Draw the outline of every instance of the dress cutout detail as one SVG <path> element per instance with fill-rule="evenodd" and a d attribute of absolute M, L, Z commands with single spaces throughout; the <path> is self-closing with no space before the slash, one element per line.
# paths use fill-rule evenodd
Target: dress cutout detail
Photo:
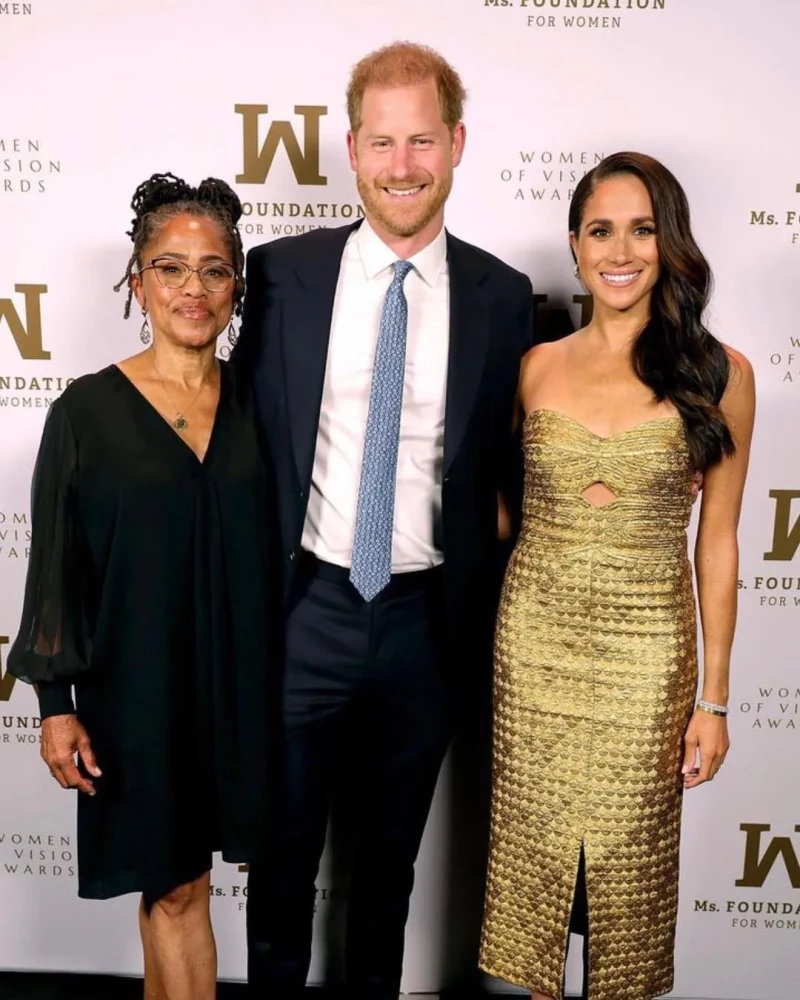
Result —
<path fill-rule="evenodd" d="M 576 873 L 583 844 L 589 909 L 589 995 L 592 1000 L 650 1000 L 671 990 L 677 906 L 684 733 L 692 712 L 697 685 L 696 610 L 685 532 L 692 512 L 692 468 L 682 423 L 678 416 L 653 420 L 603 438 L 561 412 L 542 409 L 529 413 L 522 428 L 526 473 L 522 531 L 506 573 L 495 643 L 493 791 L 491 845 L 480 966 L 491 975 L 560 999 Z M 600 481 L 615 497 L 596 507 L 582 493 Z"/>

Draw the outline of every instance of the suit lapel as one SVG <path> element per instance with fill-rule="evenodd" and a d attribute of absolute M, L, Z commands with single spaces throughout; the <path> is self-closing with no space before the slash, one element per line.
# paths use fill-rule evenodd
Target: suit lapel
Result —
<path fill-rule="evenodd" d="M 304 247 L 304 254 L 295 267 L 296 284 L 287 294 L 283 303 L 281 323 L 287 406 L 292 444 L 299 481 L 306 489 L 312 473 L 335 295 L 344 247 L 354 226 L 326 230 L 325 239 L 309 249 Z"/>
<path fill-rule="evenodd" d="M 443 466 L 446 475 L 457 453 L 470 418 L 483 371 L 489 343 L 489 295 L 483 284 L 487 271 L 480 258 L 470 246 L 447 233 L 450 294 L 450 327 L 446 401 Z"/>

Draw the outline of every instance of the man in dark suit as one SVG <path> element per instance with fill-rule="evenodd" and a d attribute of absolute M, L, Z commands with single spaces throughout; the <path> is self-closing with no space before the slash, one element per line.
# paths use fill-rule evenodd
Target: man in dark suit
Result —
<path fill-rule="evenodd" d="M 346 970 L 348 996 L 362 1000 L 395 1000 L 399 993 L 405 926 L 418 849 L 461 697 L 490 673 L 497 572 L 497 498 L 509 468 L 511 424 L 520 360 L 531 341 L 532 293 L 528 277 L 444 231 L 443 209 L 464 147 L 463 88 L 458 75 L 435 51 L 400 42 L 372 54 L 355 67 L 348 92 L 348 150 L 367 217 L 360 225 L 316 231 L 256 247 L 248 255 L 244 321 L 234 360 L 250 372 L 264 438 L 274 466 L 287 606 L 285 666 L 281 691 L 280 776 L 262 859 L 251 866 L 248 906 L 249 980 L 253 996 L 285 1000 L 302 992 L 309 966 L 316 877 L 325 838 L 330 795 L 345 765 L 356 792 L 353 822 L 356 841 L 348 903 Z"/>

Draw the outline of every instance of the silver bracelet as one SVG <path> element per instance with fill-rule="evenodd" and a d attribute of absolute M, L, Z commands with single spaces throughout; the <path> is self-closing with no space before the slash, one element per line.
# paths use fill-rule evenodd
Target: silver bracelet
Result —
<path fill-rule="evenodd" d="M 722 717 L 727 717 L 729 711 L 727 706 L 712 703 L 704 700 L 697 701 L 697 709 L 710 714 Z"/>

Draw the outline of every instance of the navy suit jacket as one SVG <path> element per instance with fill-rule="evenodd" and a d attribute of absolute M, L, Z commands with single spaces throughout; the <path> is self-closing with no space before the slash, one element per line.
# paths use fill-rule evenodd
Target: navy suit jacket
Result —
<path fill-rule="evenodd" d="M 532 344 L 533 303 L 530 279 L 490 254 L 446 234 L 450 290 L 450 320 L 443 463 L 441 543 L 444 556 L 445 615 L 449 640 L 448 661 L 458 672 L 488 667 L 497 597 L 497 492 L 512 479 L 518 445 L 512 438 L 511 425 L 521 357 Z M 335 293 L 344 247 L 354 226 L 323 228 L 298 236 L 280 239 L 251 249 L 247 257 L 247 282 L 242 329 L 232 359 L 250 378 L 263 440 L 274 470 L 285 592 L 290 595 L 302 538 L 311 481 Z"/>

